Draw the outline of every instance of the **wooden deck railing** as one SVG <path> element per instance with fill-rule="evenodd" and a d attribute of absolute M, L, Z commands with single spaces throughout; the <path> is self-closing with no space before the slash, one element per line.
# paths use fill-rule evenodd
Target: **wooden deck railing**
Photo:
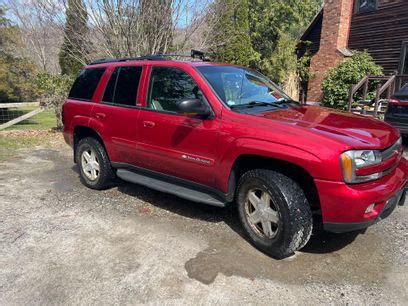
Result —
<path fill-rule="evenodd" d="M 374 81 L 378 82 L 376 90 L 376 94 L 374 102 L 374 109 L 373 116 L 378 118 L 379 107 L 379 103 L 382 96 L 386 91 L 386 99 L 389 100 L 395 92 L 399 90 L 408 80 L 408 75 L 399 75 L 395 74 L 390 76 L 366 76 L 361 79 L 358 83 L 350 87 L 349 93 L 348 106 L 348 111 L 351 112 L 352 110 L 354 100 L 354 96 L 364 85 L 362 100 L 365 101 L 368 95 L 370 81 Z"/>

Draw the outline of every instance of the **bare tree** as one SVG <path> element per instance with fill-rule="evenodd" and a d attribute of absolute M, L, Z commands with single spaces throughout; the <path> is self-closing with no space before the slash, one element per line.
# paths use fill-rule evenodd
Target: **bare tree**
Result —
<path fill-rule="evenodd" d="M 40 5 L 41 1 L 27 0 L 29 1 L 19 0 L 6 0 L 5 3 L 8 9 L 8 13 L 13 15 L 13 20 L 16 21 L 21 31 L 23 43 L 21 48 L 16 51 L 22 56 L 32 59 L 36 65 L 46 72 L 55 73 L 59 73 L 58 56 L 60 46 L 62 42 L 62 36 L 57 25 L 55 24 L 54 20 L 49 18 L 50 15 L 61 13 L 61 6 L 55 6 L 53 10 L 43 11 Z"/>
<path fill-rule="evenodd" d="M 212 24 L 207 16 L 214 13 L 209 8 L 213 0 L 84 0 L 87 12 L 87 22 L 89 29 L 84 39 L 89 42 L 84 50 L 79 50 L 85 56 L 78 56 L 78 49 L 71 53 L 72 58 L 76 56 L 85 65 L 85 58 L 89 60 L 104 57 L 131 57 L 143 55 L 169 52 L 182 53 L 192 48 L 199 49 L 206 49 L 208 35 Z M 64 29 L 66 18 L 67 0 L 5 0 L 19 26 L 24 34 L 26 49 L 20 51 L 32 59 L 44 70 L 51 73 L 58 73 L 58 54 L 63 41 L 67 39 L 64 34 Z"/>

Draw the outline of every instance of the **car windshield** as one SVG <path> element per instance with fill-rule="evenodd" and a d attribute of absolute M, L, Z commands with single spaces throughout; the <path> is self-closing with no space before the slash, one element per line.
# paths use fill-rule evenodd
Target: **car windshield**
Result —
<path fill-rule="evenodd" d="M 198 66 L 198 70 L 210 84 L 221 100 L 226 104 L 232 108 L 240 106 L 260 104 L 278 104 L 282 102 L 291 101 L 291 98 L 284 93 L 277 85 L 261 74 L 248 69 L 234 66 Z"/>

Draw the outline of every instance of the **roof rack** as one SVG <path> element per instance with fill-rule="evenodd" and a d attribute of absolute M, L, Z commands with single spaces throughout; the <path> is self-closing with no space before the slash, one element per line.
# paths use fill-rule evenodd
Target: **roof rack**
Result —
<path fill-rule="evenodd" d="M 177 57 L 190 58 L 197 59 L 197 58 L 203 61 L 209 61 L 209 59 L 205 57 L 205 53 L 201 51 L 195 50 L 191 50 L 191 54 L 190 55 L 180 54 L 157 54 L 137 57 L 129 58 L 109 58 L 99 59 L 92 62 L 88 65 L 93 65 L 105 63 L 119 62 L 132 61 L 153 60 L 165 60 L 172 57 Z"/>

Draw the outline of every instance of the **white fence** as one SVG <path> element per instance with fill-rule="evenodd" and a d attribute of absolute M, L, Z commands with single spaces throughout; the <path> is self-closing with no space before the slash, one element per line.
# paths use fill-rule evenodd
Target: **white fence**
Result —
<path fill-rule="evenodd" d="M 22 121 L 30 118 L 45 110 L 45 108 L 40 107 L 40 102 L 22 102 L 20 103 L 0 103 L 0 122 L 2 122 L 0 125 L 0 131 Z M 25 108 L 27 107 L 35 107 L 35 109 L 27 113 L 15 116 L 13 115 L 17 112 L 13 111 L 14 109 Z"/>

